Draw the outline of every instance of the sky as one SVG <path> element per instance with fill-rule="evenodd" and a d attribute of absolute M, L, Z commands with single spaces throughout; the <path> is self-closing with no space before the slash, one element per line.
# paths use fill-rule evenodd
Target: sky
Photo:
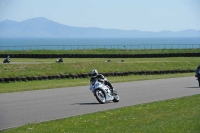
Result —
<path fill-rule="evenodd" d="M 97 27 L 107 29 L 135 30 L 146 31 L 152 31 L 156 32 L 165 30 L 176 31 L 191 29 L 200 30 L 200 0 L 0 0 L 0 22 L 6 20 L 12 20 L 20 22 L 28 19 L 40 17 L 44 17 L 50 20 L 63 24 L 70 26 L 83 27 Z"/>

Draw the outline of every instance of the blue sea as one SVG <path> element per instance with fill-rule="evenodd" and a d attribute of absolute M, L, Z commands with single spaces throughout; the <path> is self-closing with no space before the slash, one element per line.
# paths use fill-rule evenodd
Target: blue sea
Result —
<path fill-rule="evenodd" d="M 193 49 L 200 48 L 200 38 L 198 37 L 194 37 L 192 38 L 0 38 L 0 50 L 37 50 L 35 49 L 44 50 L 59 50 L 66 49 L 64 50 L 87 49 L 95 49 L 99 48 L 112 49 Z"/>

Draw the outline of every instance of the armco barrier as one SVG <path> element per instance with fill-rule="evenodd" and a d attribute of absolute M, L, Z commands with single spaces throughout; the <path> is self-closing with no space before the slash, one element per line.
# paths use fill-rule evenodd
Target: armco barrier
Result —
<path fill-rule="evenodd" d="M 68 58 L 153 58 L 170 57 L 200 57 L 200 52 L 198 53 L 172 53 L 156 54 L 11 54 L 0 54 L 1 59 L 2 58 L 6 58 L 9 55 L 12 57 L 10 58 L 61 58 L 59 57 Z"/>
<path fill-rule="evenodd" d="M 52 75 L 36 76 L 19 77 L 10 77 L 0 78 L 0 83 L 4 82 L 8 82 L 25 81 L 42 80 L 45 80 L 50 79 L 48 80 L 57 79 L 68 79 L 87 78 L 91 76 L 91 74 L 87 73 L 82 73 L 80 74 L 60 74 Z M 167 74 L 184 73 L 191 73 L 195 71 L 196 70 L 159 70 L 155 71 L 138 71 L 120 72 L 116 72 L 102 73 L 105 77 L 114 76 L 120 76 L 137 75 L 152 75 Z"/>

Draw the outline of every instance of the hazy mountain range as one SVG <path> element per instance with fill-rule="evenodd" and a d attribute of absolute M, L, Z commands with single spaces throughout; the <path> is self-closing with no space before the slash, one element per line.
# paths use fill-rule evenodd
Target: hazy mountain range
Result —
<path fill-rule="evenodd" d="M 42 17 L 38 17 L 40 18 L 34 18 L 19 22 L 14 21 L 10 20 L 7 20 L 0 22 L 0 37 L 62 37 L 66 38 L 75 37 L 79 38 L 80 37 L 132 37 L 200 37 L 200 30 L 194 30 L 190 29 L 181 31 L 174 32 L 170 31 L 150 32 L 146 31 L 147 32 L 136 30 L 128 30 L 110 29 L 106 29 L 91 27 L 88 28 L 78 27 L 69 26 L 58 23 L 47 19 Z"/>

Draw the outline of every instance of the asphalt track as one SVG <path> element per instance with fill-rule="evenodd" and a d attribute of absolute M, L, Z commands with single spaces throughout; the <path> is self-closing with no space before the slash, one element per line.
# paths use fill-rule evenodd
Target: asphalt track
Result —
<path fill-rule="evenodd" d="M 174 78 L 153 80 L 139 81 L 132 82 L 114 83 L 113 85 L 118 92 L 121 99 L 119 103 L 115 103 L 99 104 L 87 86 L 65 88 L 51 89 L 45 90 L 31 91 L 12 93 L 0 94 L 0 130 L 14 127 L 21 126 L 26 124 L 52 120 L 56 119 L 65 118 L 78 115 L 96 112 L 106 110 L 128 106 L 157 101 L 174 98 L 193 95 L 196 94 L 200 94 L 200 89 L 198 86 L 197 80 L 193 77 L 184 77 L 182 78 Z"/>

